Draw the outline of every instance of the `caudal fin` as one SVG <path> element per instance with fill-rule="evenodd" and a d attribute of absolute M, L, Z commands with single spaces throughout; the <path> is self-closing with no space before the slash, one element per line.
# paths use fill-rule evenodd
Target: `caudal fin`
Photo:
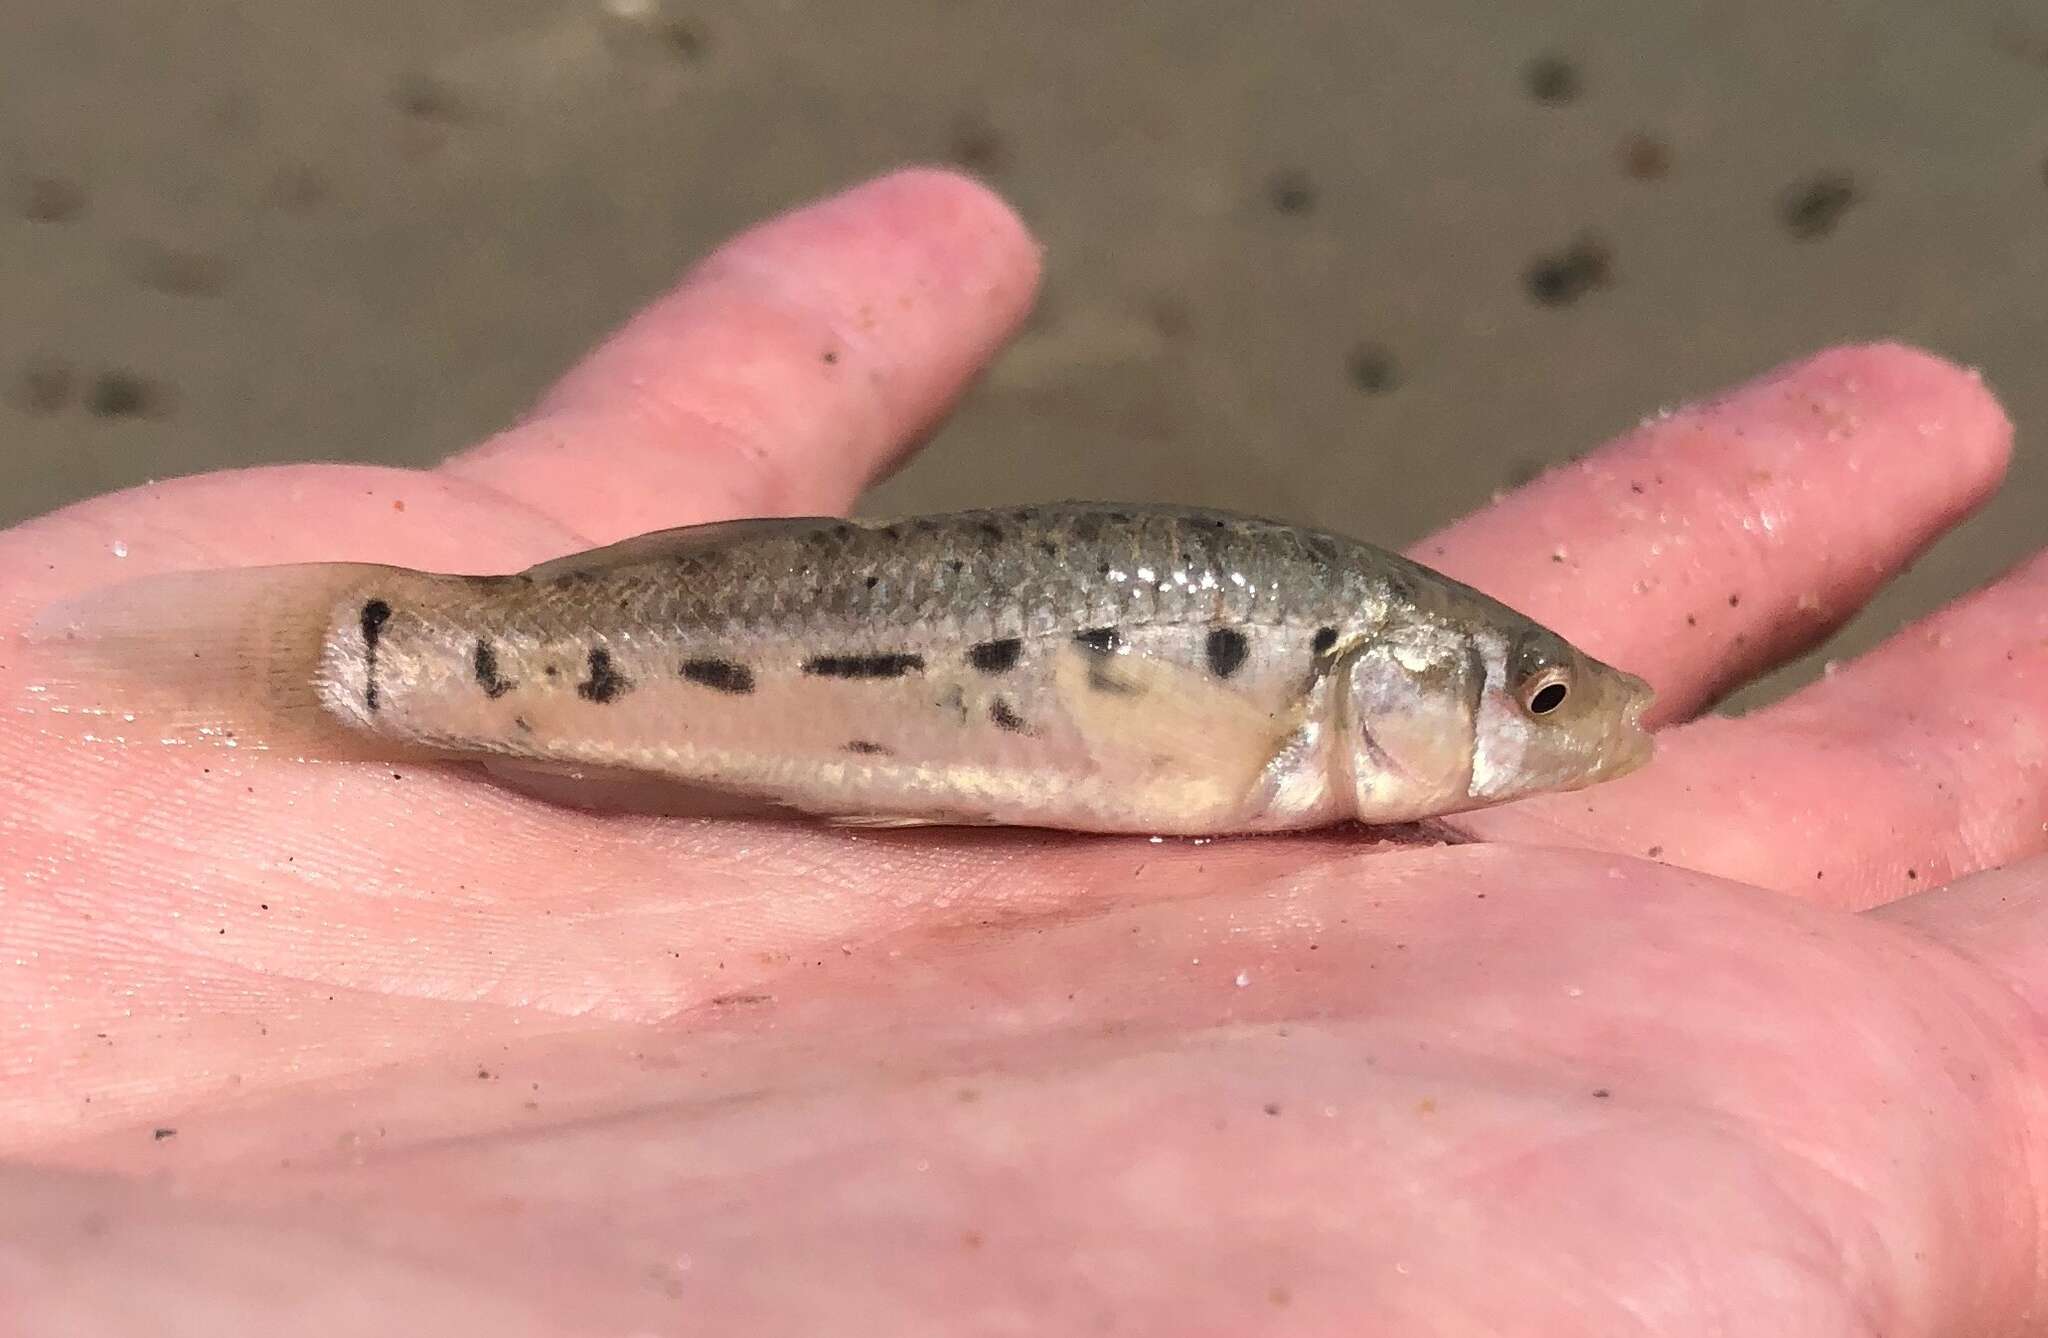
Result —
<path fill-rule="evenodd" d="M 234 747 L 326 759 L 394 758 L 408 751 L 351 727 L 323 705 L 318 688 L 323 642 L 348 591 L 374 577 L 393 578 L 391 568 L 335 563 L 169 573 L 87 593 L 45 609 L 27 628 L 26 708 L 52 730 L 97 742 Z"/>

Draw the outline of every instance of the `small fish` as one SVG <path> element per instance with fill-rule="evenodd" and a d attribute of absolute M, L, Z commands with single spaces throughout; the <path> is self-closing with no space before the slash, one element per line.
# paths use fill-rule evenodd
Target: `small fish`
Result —
<path fill-rule="evenodd" d="M 741 520 L 662 531 L 504 576 L 456 576 L 361 564 L 314 564 L 171 574 L 91 594 L 46 612 L 29 634 L 57 655 L 41 698 L 51 709 L 137 720 L 119 736 L 261 748 L 312 758 L 471 760 L 572 801 L 621 788 L 802 811 L 853 825 L 1007 824 L 1103 832 L 1200 835 L 1414 821 L 1619 777 L 1649 759 L 1648 687 L 1496 601 L 1407 559 L 1337 535 L 1229 513 L 1159 505 L 1066 503 L 882 521 L 818 518 Z"/>

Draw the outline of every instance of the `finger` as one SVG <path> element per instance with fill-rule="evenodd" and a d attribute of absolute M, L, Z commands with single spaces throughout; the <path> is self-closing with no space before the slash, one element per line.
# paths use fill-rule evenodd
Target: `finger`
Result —
<path fill-rule="evenodd" d="M 1544 621 L 1599 656 L 1646 677 L 1659 692 L 1655 720 L 1682 719 L 1766 668 L 1795 657 L 1837 628 L 1885 581 L 1988 497 L 2002 477 L 2010 448 L 2011 424 L 1975 374 L 1913 349 L 1884 345 L 1836 349 L 1786 367 L 1722 398 L 1654 419 L 1575 464 L 1559 468 L 1418 546 L 1413 555 Z"/>
<path fill-rule="evenodd" d="M 766 223 L 721 248 L 566 377 L 528 420 L 443 467 L 545 509 L 595 541 L 723 516 L 839 511 L 937 420 L 1023 318 L 1037 282 L 1037 248 L 1020 220 L 989 190 L 958 174 L 918 169 L 894 174 Z"/>
<path fill-rule="evenodd" d="M 1656 762 L 1641 773 L 1579 795 L 1555 796 L 1472 817 L 1462 828 L 1492 838 L 1556 838 L 1633 852 L 1843 906 L 1864 907 L 2048 850 L 2048 553 L 1987 589 L 1934 615 L 1776 706 L 1733 719 L 1708 719 L 1662 732 Z"/>

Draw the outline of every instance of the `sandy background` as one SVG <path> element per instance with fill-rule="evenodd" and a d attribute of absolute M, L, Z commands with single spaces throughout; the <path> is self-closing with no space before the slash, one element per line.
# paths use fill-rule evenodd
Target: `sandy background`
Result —
<path fill-rule="evenodd" d="M 2048 8 L 2015 0 L 1302 0 L 1298 3 L 909 0 L 689 3 L 660 0 L 111 0 L 93 5 L 0 0 L 0 523 L 97 491 L 200 468 L 307 457 L 425 463 L 503 424 L 579 352 L 722 236 L 758 217 L 908 159 L 962 161 L 1007 191 L 1048 244 L 1049 285 L 1039 317 L 925 458 L 869 502 L 887 510 L 1096 494 L 1223 503 L 1320 522 L 1394 546 L 1657 409 L 1836 340 L 1901 337 L 1982 368 L 2019 421 L 2019 461 L 1999 503 L 1928 559 L 1834 647 L 1838 653 L 1975 584 L 2048 539 L 2047 388 L 2038 372 L 2048 328 Z"/>

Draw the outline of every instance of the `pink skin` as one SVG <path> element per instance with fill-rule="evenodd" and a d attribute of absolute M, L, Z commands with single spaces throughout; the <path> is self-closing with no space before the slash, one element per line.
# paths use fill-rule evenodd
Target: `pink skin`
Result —
<path fill-rule="evenodd" d="M 2048 948 L 2048 560 L 2038 561 L 1769 712 L 1683 724 L 1718 694 L 1814 640 L 1997 485 L 2011 429 L 1976 379 L 1920 352 L 1838 349 L 1634 433 L 1418 546 L 1416 552 L 1655 682 L 1667 728 L 1655 765 L 1616 784 L 1464 819 L 1475 846 L 1377 844 L 1354 832 L 1200 845 L 1011 834 L 847 834 L 800 826 L 583 817 L 433 770 L 104 750 L 0 718 L 0 1326 L 23 1334 L 201 1333 L 1206 1333 L 2010 1335 L 2043 1312 Z M 1023 317 L 1037 275 L 1034 243 L 1000 201 L 957 176 L 911 171 L 774 221 L 733 242 L 572 374 L 526 423 L 433 472 L 313 465 L 196 477 L 91 501 L 0 535 L 0 632 L 56 596 L 152 569 L 342 557 L 492 571 L 637 531 L 731 514 L 839 510 L 932 424 Z M 19 703 L 32 671 L 7 642 L 0 698 Z"/>

